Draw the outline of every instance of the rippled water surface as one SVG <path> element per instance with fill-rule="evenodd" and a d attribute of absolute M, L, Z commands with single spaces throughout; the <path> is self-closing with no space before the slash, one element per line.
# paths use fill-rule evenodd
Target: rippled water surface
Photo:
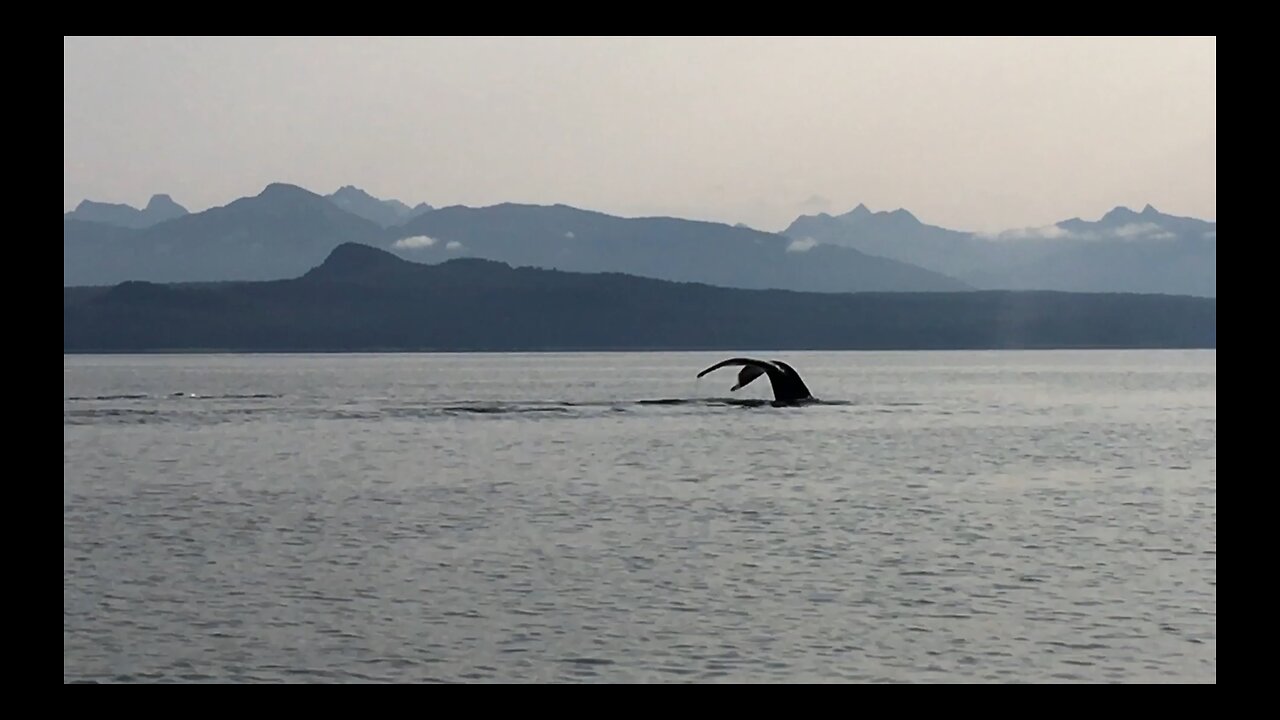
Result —
<path fill-rule="evenodd" d="M 1216 682 L 1216 352 L 1082 352 L 786 353 L 824 404 L 773 408 L 765 378 L 733 394 L 733 367 L 695 380 L 698 370 L 734 353 L 64 356 L 64 680 L 130 681 L 813 682 Z"/>

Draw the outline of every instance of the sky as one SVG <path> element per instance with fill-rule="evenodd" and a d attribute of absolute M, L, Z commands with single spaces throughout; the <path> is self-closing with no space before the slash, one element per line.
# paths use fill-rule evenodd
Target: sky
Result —
<path fill-rule="evenodd" d="M 293 183 L 325 195 L 347 184 L 413 205 L 565 204 L 627 217 L 664 215 L 782 230 L 800 214 L 845 213 L 861 202 L 874 211 L 906 208 L 926 223 L 977 233 L 1046 225 L 1075 216 L 1091 221 L 1120 205 L 1216 221 L 1216 38 L 832 38 L 471 37 L 357 38 L 65 38 L 64 43 L 64 212 L 86 199 L 144 206 L 152 194 L 166 193 L 193 212 L 226 204 L 275 182 Z"/>

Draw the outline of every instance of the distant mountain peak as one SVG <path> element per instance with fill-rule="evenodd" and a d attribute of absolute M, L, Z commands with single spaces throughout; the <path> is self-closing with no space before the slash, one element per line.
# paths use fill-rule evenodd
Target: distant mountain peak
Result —
<path fill-rule="evenodd" d="M 174 201 L 170 195 L 166 193 L 153 194 L 143 211 L 157 221 L 179 217 L 190 213 L 187 208 Z"/>
<path fill-rule="evenodd" d="M 1141 214 L 1145 216 L 1158 215 L 1162 214 L 1158 210 L 1148 203 L 1144 207 Z"/>
<path fill-rule="evenodd" d="M 353 185 L 343 185 L 330 196 L 336 198 L 349 196 L 364 199 L 376 199 L 366 191 Z"/>
<path fill-rule="evenodd" d="M 111 206 L 129 207 L 126 205 L 122 205 L 110 203 L 105 203 L 91 200 L 86 198 L 87 199 L 82 199 L 73 212 L 89 210 L 99 207 Z"/>
<path fill-rule="evenodd" d="M 1101 218 L 1101 222 L 1107 223 L 1112 222 L 1126 222 L 1138 217 L 1138 213 L 1127 207 L 1123 206 L 1117 206 L 1107 213 Z"/>
<path fill-rule="evenodd" d="M 433 209 L 429 204 L 421 203 L 412 208 L 398 199 L 383 199 L 373 195 L 361 188 L 350 184 L 342 186 L 326 197 L 335 206 L 371 221 L 385 228 L 397 225 Z"/>
<path fill-rule="evenodd" d="M 382 261 L 394 264 L 407 264 L 408 261 L 403 260 L 389 252 L 366 244 L 353 242 L 343 242 L 336 246 L 321 265 L 334 264 L 343 265 L 353 263 L 365 263 Z"/>
<path fill-rule="evenodd" d="M 258 197 L 262 198 L 275 197 L 307 197 L 316 196 L 316 194 L 299 186 L 287 183 L 279 182 L 271 182 L 259 193 Z"/>
<path fill-rule="evenodd" d="M 370 284 L 387 287 L 419 277 L 422 272 L 430 272 L 433 267 L 447 267 L 468 272 L 464 277 L 487 276 L 493 272 L 513 270 L 510 265 L 503 262 L 479 258 L 454 258 L 434 266 L 406 260 L 388 251 L 362 243 L 346 242 L 335 247 L 321 264 L 308 271 L 303 277 L 309 280 Z"/>
<path fill-rule="evenodd" d="M 334 247 L 322 263 L 304 274 L 304 278 L 328 280 L 349 280 L 365 278 L 381 273 L 399 271 L 413 264 L 386 251 L 364 244 L 352 242 L 344 242 Z"/>
<path fill-rule="evenodd" d="M 891 211 L 873 212 L 863 203 L 859 203 L 856 207 L 839 217 L 846 221 L 864 222 L 875 220 L 886 220 L 903 223 L 919 224 L 920 222 L 912 213 L 902 207 Z M 823 218 L 830 217 L 826 213 L 822 213 L 817 216 Z"/>
<path fill-rule="evenodd" d="M 80 202 L 73 212 L 65 214 L 64 218 L 97 222 L 120 227 L 140 229 L 189 214 L 187 209 L 173 201 L 168 194 L 155 194 L 142 211 L 126 203 L 106 203 L 85 199 Z"/>

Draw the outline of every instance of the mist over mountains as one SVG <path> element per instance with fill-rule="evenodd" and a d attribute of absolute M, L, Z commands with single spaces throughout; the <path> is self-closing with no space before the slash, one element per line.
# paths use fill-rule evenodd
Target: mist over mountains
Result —
<path fill-rule="evenodd" d="M 622 272 L 660 279 L 703 282 L 731 287 L 839 292 L 860 291 L 946 291 L 970 289 L 968 285 L 939 273 L 843 247 L 799 244 L 781 235 L 720 224 L 668 218 L 621 218 L 564 206 L 500 205 L 482 208 L 451 207 L 407 213 L 405 222 L 387 227 L 340 207 L 343 198 L 325 197 L 296 186 L 276 182 L 257 195 L 140 229 L 64 218 L 64 286 L 114 284 L 132 279 L 160 283 L 282 279 L 299 276 L 324 260 L 340 243 L 355 242 L 385 249 L 409 260 L 435 262 L 458 257 L 473 257 L 520 265 L 590 272 Z"/>
<path fill-rule="evenodd" d="M 999 289 L 1159 293 L 1216 297 L 1216 223 L 1164 214 L 1149 205 L 1140 211 L 1119 207 L 1095 221 L 1072 218 L 1041 228 L 1014 229 L 990 236 L 923 224 L 908 211 L 874 212 L 861 205 L 842 215 L 803 215 L 781 233 L 760 232 L 744 226 L 670 218 L 625 218 L 563 205 L 542 206 L 507 203 L 486 207 L 443 207 L 380 199 L 349 184 L 326 196 L 292 185 L 275 182 L 256 195 L 193 214 L 166 195 L 155 195 L 144 209 L 87 200 L 64 216 L 64 286 L 111 285 L 131 280 L 160 283 L 297 278 L 321 263 L 343 243 L 362 243 L 416 262 L 435 263 L 466 257 L 565 271 L 623 273 L 657 279 L 741 288 L 828 292 L 942 292 Z"/>
<path fill-rule="evenodd" d="M 1086 292 L 1129 292 L 1183 294 L 1216 298 L 1216 223 L 1164 214 L 1147 204 L 1140 213 L 1120 206 L 1093 222 L 1074 217 L 1045 227 L 1008 230 L 994 235 L 964 232 L 924 224 L 904 208 L 888 212 L 873 212 L 861 204 L 845 215 L 807 215 L 799 217 L 782 233 L 798 241 L 828 243 L 898 260 L 949 275 L 979 289 L 1035 289 Z"/>

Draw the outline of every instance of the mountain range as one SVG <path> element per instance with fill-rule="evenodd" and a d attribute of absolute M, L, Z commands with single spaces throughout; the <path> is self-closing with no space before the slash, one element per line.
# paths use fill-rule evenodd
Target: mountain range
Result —
<path fill-rule="evenodd" d="M 367 244 L 341 243 L 314 269 L 285 280 L 179 284 L 130 281 L 110 287 L 64 288 L 64 352 L 231 351 L 481 351 L 647 349 L 923 349 L 1216 347 L 1216 299 L 1166 295 L 1013 291 L 819 293 L 725 288 L 699 283 L 681 283 L 614 273 L 579 273 L 531 268 L 473 258 L 453 259 L 435 264 L 413 263 Z"/>
<path fill-rule="evenodd" d="M 140 229 L 189 214 L 187 209 L 174 201 L 168 194 L 157 194 L 152 196 L 146 207 L 141 210 L 127 204 L 98 202 L 85 199 L 74 210 L 64 214 L 64 220 L 71 220 L 102 223 L 119 227 Z"/>
<path fill-rule="evenodd" d="M 1095 292 L 1135 292 L 1216 296 L 1216 223 L 1162 214 L 1149 205 L 1138 213 L 1120 206 L 1094 222 L 1073 218 L 1048 226 L 987 235 L 926 225 L 905 209 L 876 213 L 860 205 L 845 215 L 801 215 L 782 233 L 761 232 L 744 226 L 670 218 L 624 218 L 562 205 L 431 206 L 379 199 L 349 184 L 326 196 L 292 185 L 273 183 L 257 195 L 191 214 L 166 195 L 155 195 L 144 210 L 86 200 L 64 217 L 64 286 L 114 284 L 130 280 L 173 282 L 283 279 L 300 275 L 323 261 L 334 248 L 349 241 L 378 247 L 410 260 L 435 263 L 463 256 L 566 271 L 626 273 L 658 279 L 752 289 L 840 292 L 1030 289 Z"/>
<path fill-rule="evenodd" d="M 197 282 L 280 279 L 298 276 L 319 263 L 338 245 L 351 241 L 385 249 L 408 259 L 430 261 L 468 257 L 563 270 L 630 273 L 658 279 L 703 282 L 731 287 L 839 292 L 888 290 L 939 291 L 971 289 L 965 283 L 912 265 L 837 246 L 809 247 L 780 235 L 715 223 L 666 218 L 622 218 L 568 207 L 505 204 L 482 208 L 453 207 L 425 210 L 390 228 L 344 209 L 335 200 L 292 185 L 274 183 L 255 196 L 139 229 L 76 219 L 64 219 L 64 286 L 113 284 L 129 280 L 157 282 Z"/>
<path fill-rule="evenodd" d="M 861 204 L 845 215 L 808 215 L 797 218 L 783 233 L 797 241 L 831 244 L 901 261 L 949 275 L 977 288 L 1062 290 L 1066 291 L 1166 293 L 1216 297 L 1216 223 L 1165 214 L 1148 205 L 1140 212 L 1116 206 L 1096 222 L 1073 218 L 1044 227 L 1011 230 L 996 234 L 969 233 L 925 224 L 905 209 L 874 213 Z"/>
<path fill-rule="evenodd" d="M 375 197 L 363 190 L 347 184 L 326 197 L 339 207 L 385 228 L 401 224 L 435 208 L 423 202 L 411 208 L 401 201 L 394 199 L 383 200 Z"/>

